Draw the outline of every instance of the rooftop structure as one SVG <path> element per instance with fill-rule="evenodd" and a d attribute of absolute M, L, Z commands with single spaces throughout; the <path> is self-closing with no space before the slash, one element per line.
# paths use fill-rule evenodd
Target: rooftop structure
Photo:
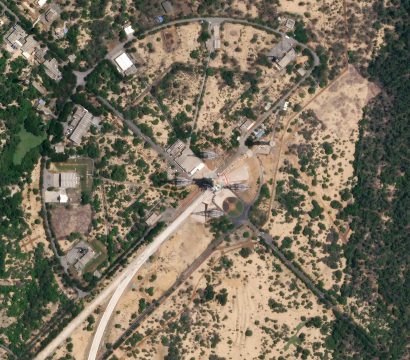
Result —
<path fill-rule="evenodd" d="M 288 20 L 287 18 L 285 25 L 287 29 L 292 30 L 293 30 L 293 29 L 295 25 L 295 20 L 289 18 Z"/>
<path fill-rule="evenodd" d="M 169 15 L 169 14 L 173 14 L 174 13 L 174 9 L 172 3 L 169 1 L 166 1 L 162 2 L 162 8 L 164 9 L 165 13 Z"/>
<path fill-rule="evenodd" d="M 66 258 L 68 265 L 73 266 L 76 271 L 81 274 L 87 264 L 97 255 L 93 248 L 89 244 L 84 241 L 81 241 L 70 250 L 66 253 Z"/>
<path fill-rule="evenodd" d="M 47 23 L 51 23 L 58 18 L 58 13 L 55 9 L 51 7 L 51 8 L 47 10 L 44 16 L 44 18 Z"/>
<path fill-rule="evenodd" d="M 284 68 L 296 59 L 296 53 L 294 49 L 291 49 L 291 50 L 287 52 L 285 56 L 276 63 L 282 68 Z"/>
<path fill-rule="evenodd" d="M 67 194 L 65 189 L 61 189 L 59 190 L 46 190 L 44 194 L 44 199 L 45 203 L 64 203 L 64 204 L 69 202 L 69 198 Z"/>
<path fill-rule="evenodd" d="M 245 132 L 251 129 L 254 124 L 254 121 L 253 121 L 249 119 L 242 123 L 242 125 L 240 127 L 240 131 Z"/>
<path fill-rule="evenodd" d="M 71 188 L 76 188 L 79 186 L 80 182 L 80 176 L 75 172 L 63 172 L 58 175 L 60 175 L 59 182 L 60 188 L 66 189 Z"/>
<path fill-rule="evenodd" d="M 148 226 L 152 226 L 156 224 L 159 220 L 161 218 L 161 214 L 152 213 L 145 221 Z"/>
<path fill-rule="evenodd" d="M 306 72 L 307 72 L 305 68 L 302 67 L 298 69 L 297 72 L 300 76 L 305 76 Z"/>
<path fill-rule="evenodd" d="M 81 106 L 78 106 L 75 111 L 71 119 L 68 131 L 69 135 L 71 132 L 70 138 L 75 144 L 80 145 L 82 141 L 82 137 L 87 133 L 91 125 L 98 125 L 99 119 L 93 116 L 88 110 Z"/>
<path fill-rule="evenodd" d="M 52 79 L 56 81 L 60 81 L 62 79 L 62 75 L 58 67 L 58 63 L 56 59 L 54 57 L 53 59 L 44 61 L 43 66 L 44 64 L 46 74 Z"/>
<path fill-rule="evenodd" d="M 127 36 L 133 34 L 134 32 L 134 30 L 131 25 L 124 27 L 124 31 Z"/>
<path fill-rule="evenodd" d="M 21 50 L 23 56 L 28 59 L 37 51 L 40 49 L 40 44 L 35 40 L 33 35 L 28 35 L 25 31 L 20 25 L 16 24 L 9 29 L 4 38 L 6 43 L 14 50 Z"/>
<path fill-rule="evenodd" d="M 270 58 L 275 61 L 278 61 L 284 57 L 292 48 L 292 42 L 287 37 L 283 37 L 279 43 L 277 44 L 266 54 L 268 58 Z"/>
<path fill-rule="evenodd" d="M 114 60 L 115 64 L 120 72 L 125 74 L 126 75 L 131 75 L 136 72 L 136 68 L 133 61 L 129 55 L 127 53 L 123 52 L 118 56 L 114 58 Z"/>
<path fill-rule="evenodd" d="M 27 36 L 21 48 L 22 53 L 24 57 L 28 58 L 32 57 L 31 56 L 34 52 L 39 46 L 39 44 L 34 38 L 32 35 L 28 35 L 30 36 Z"/>
<path fill-rule="evenodd" d="M 187 173 L 191 176 L 205 167 L 205 164 L 199 158 L 195 156 L 191 149 L 184 144 L 181 140 L 177 140 L 176 142 L 167 149 L 167 151 L 174 159 L 177 164 Z"/>

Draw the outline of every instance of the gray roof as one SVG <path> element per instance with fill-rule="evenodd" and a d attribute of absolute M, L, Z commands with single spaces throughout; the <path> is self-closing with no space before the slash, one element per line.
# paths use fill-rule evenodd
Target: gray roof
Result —
<path fill-rule="evenodd" d="M 5 38 L 12 46 L 16 48 L 20 48 L 23 44 L 27 35 L 27 34 L 20 25 L 16 24 L 11 28 L 9 30 L 5 36 Z"/>
<path fill-rule="evenodd" d="M 296 59 L 296 53 L 294 49 L 292 49 L 288 52 L 287 52 L 285 56 L 281 58 L 279 62 L 278 60 L 278 65 L 282 68 L 284 68 L 290 63 Z"/>
<path fill-rule="evenodd" d="M 54 57 L 53 59 L 44 61 L 43 66 L 44 64 L 46 74 L 51 78 L 56 81 L 60 81 L 62 79 L 62 75 L 58 67 L 58 63 L 56 59 Z"/>
<path fill-rule="evenodd" d="M 292 48 L 292 44 L 290 40 L 285 37 L 283 37 L 280 42 L 273 47 L 267 54 L 267 56 L 272 58 L 275 60 L 279 60 L 283 58 Z"/>
<path fill-rule="evenodd" d="M 173 13 L 174 11 L 174 9 L 172 3 L 169 1 L 164 1 L 163 3 L 162 1 L 162 6 L 165 12 L 165 13 L 170 14 L 168 13 Z"/>

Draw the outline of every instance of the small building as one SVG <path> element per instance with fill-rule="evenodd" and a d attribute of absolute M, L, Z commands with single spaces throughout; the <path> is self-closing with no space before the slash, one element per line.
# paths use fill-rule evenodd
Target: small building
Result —
<path fill-rule="evenodd" d="M 65 147 L 63 143 L 61 142 L 62 143 L 58 143 L 53 146 L 54 149 L 56 153 L 64 153 L 65 149 Z"/>
<path fill-rule="evenodd" d="M 158 222 L 161 217 L 161 214 L 153 213 L 145 220 L 145 221 L 148 226 L 153 226 Z"/>
<path fill-rule="evenodd" d="M 254 124 L 254 121 L 253 121 L 249 119 L 242 123 L 242 124 L 239 129 L 240 129 L 241 132 L 245 132 L 250 130 Z"/>
<path fill-rule="evenodd" d="M 44 6 L 47 2 L 47 0 L 38 0 L 37 3 L 40 8 Z"/>
<path fill-rule="evenodd" d="M 78 274 L 82 273 L 86 265 L 97 255 L 94 249 L 88 243 L 84 241 L 80 241 L 79 243 L 75 245 L 72 249 L 67 252 L 66 257 L 67 265 L 72 266 L 76 270 Z"/>
<path fill-rule="evenodd" d="M 266 131 L 266 129 L 264 125 L 261 126 L 253 131 L 253 134 L 256 139 L 260 139 L 261 138 L 265 135 Z"/>
<path fill-rule="evenodd" d="M 44 15 L 44 20 L 48 23 L 50 24 L 59 17 L 59 13 L 58 12 L 55 8 L 51 7 L 46 11 L 46 12 Z"/>
<path fill-rule="evenodd" d="M 132 59 L 131 58 L 127 53 L 123 52 L 118 56 L 114 58 L 114 62 L 117 67 L 118 71 L 126 75 L 130 75 L 134 74 L 137 70 Z"/>
<path fill-rule="evenodd" d="M 124 27 L 124 31 L 127 36 L 131 35 L 135 32 L 131 25 L 127 25 L 129 26 Z"/>
<path fill-rule="evenodd" d="M 286 101 L 283 106 L 282 109 L 285 111 L 288 109 L 289 103 L 290 102 Z"/>
<path fill-rule="evenodd" d="M 296 59 L 296 53 L 294 49 L 292 49 L 288 52 L 287 52 L 285 56 L 277 62 L 280 68 L 284 68 Z"/>
<path fill-rule="evenodd" d="M 161 2 L 163 3 L 161 4 L 164 11 L 167 15 L 172 15 L 174 12 L 174 8 L 171 2 L 169 1 L 163 1 L 165 2 Z"/>
<path fill-rule="evenodd" d="M 284 68 L 290 63 L 296 59 L 296 53 L 293 47 L 292 41 L 293 40 L 286 36 L 281 39 L 281 41 L 277 44 L 266 54 L 268 58 L 275 62 L 280 69 Z"/>
<path fill-rule="evenodd" d="M 295 25 L 295 20 L 293 19 L 287 18 L 289 19 L 286 19 L 285 27 L 289 30 L 291 31 L 291 29 L 292 31 Z"/>
<path fill-rule="evenodd" d="M 269 111 L 272 105 L 272 102 L 269 101 L 265 103 L 264 109 L 265 111 Z"/>
<path fill-rule="evenodd" d="M 57 60 L 54 57 L 53 59 L 44 61 L 43 64 L 44 65 L 46 74 L 52 79 L 58 82 L 59 81 L 62 79 L 62 74 L 59 69 Z"/>
<path fill-rule="evenodd" d="M 182 141 L 178 139 L 178 140 L 167 149 L 166 152 L 170 154 L 170 156 L 174 158 L 175 157 L 180 156 L 180 155 L 186 146 Z"/>
<path fill-rule="evenodd" d="M 307 72 L 305 68 L 302 67 L 298 69 L 297 72 L 299 75 L 303 77 L 304 75 L 305 77 L 306 72 Z"/>

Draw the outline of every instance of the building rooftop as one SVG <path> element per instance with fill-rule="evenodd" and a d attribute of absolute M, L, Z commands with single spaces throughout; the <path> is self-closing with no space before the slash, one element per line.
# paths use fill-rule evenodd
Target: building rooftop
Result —
<path fill-rule="evenodd" d="M 183 170 L 191 176 L 205 167 L 205 165 L 202 161 L 202 160 L 195 156 L 191 149 L 187 147 L 183 150 L 182 154 L 174 160 L 180 165 Z"/>
<path fill-rule="evenodd" d="M 292 43 L 289 38 L 283 37 L 280 42 L 273 47 L 267 54 L 268 57 L 273 58 L 273 60 L 279 60 L 283 58 L 286 54 L 288 52 L 292 49 Z"/>
<path fill-rule="evenodd" d="M 86 265 L 91 260 L 97 255 L 93 248 L 85 241 L 81 241 L 72 248 L 72 249 L 67 252 L 66 258 L 68 265 L 73 266 L 78 273 L 81 273 Z"/>
<path fill-rule="evenodd" d="M 130 68 L 134 65 L 132 61 L 128 55 L 124 52 L 116 58 L 115 57 L 115 61 L 122 71 L 124 72 Z"/>
<path fill-rule="evenodd" d="M 127 25 L 124 29 L 124 31 L 126 35 L 130 35 L 134 33 L 134 30 L 130 24 L 128 27 Z"/>
<path fill-rule="evenodd" d="M 166 14 L 170 14 L 174 12 L 174 9 L 172 3 L 169 1 L 164 1 L 163 3 L 162 1 L 162 6 Z"/>
<path fill-rule="evenodd" d="M 72 141 L 78 145 L 80 145 L 82 141 L 82 137 L 88 132 L 92 124 L 98 125 L 99 119 L 93 116 L 88 110 L 81 106 L 77 106 L 77 107 L 71 119 L 70 126 L 73 130 L 69 138 Z"/>
<path fill-rule="evenodd" d="M 46 74 L 51 78 L 56 81 L 60 81 L 62 79 L 62 75 L 58 67 L 58 63 L 56 59 L 54 57 L 53 59 L 44 61 L 43 66 L 44 64 Z"/>
<path fill-rule="evenodd" d="M 80 182 L 80 176 L 75 172 L 64 172 L 60 173 L 60 187 L 64 189 L 72 188 L 76 188 L 79 186 Z"/>
<path fill-rule="evenodd" d="M 283 68 L 284 68 L 290 63 L 296 59 L 296 53 L 294 49 L 291 49 L 291 50 L 287 52 L 285 56 L 284 56 L 277 62 L 280 67 Z"/>
<path fill-rule="evenodd" d="M 8 31 L 5 36 L 6 41 L 15 49 L 20 49 L 23 45 L 27 36 L 27 34 L 24 30 L 20 25 L 17 24 L 12 27 Z"/>

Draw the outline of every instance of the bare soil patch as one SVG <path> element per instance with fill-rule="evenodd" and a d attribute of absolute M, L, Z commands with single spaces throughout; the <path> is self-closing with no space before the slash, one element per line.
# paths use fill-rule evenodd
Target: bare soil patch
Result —
<path fill-rule="evenodd" d="M 57 239 L 64 239 L 73 232 L 77 232 L 83 234 L 87 234 L 90 230 L 91 221 L 92 217 L 92 211 L 90 205 L 72 207 L 57 206 L 51 210 L 51 224 Z"/>

